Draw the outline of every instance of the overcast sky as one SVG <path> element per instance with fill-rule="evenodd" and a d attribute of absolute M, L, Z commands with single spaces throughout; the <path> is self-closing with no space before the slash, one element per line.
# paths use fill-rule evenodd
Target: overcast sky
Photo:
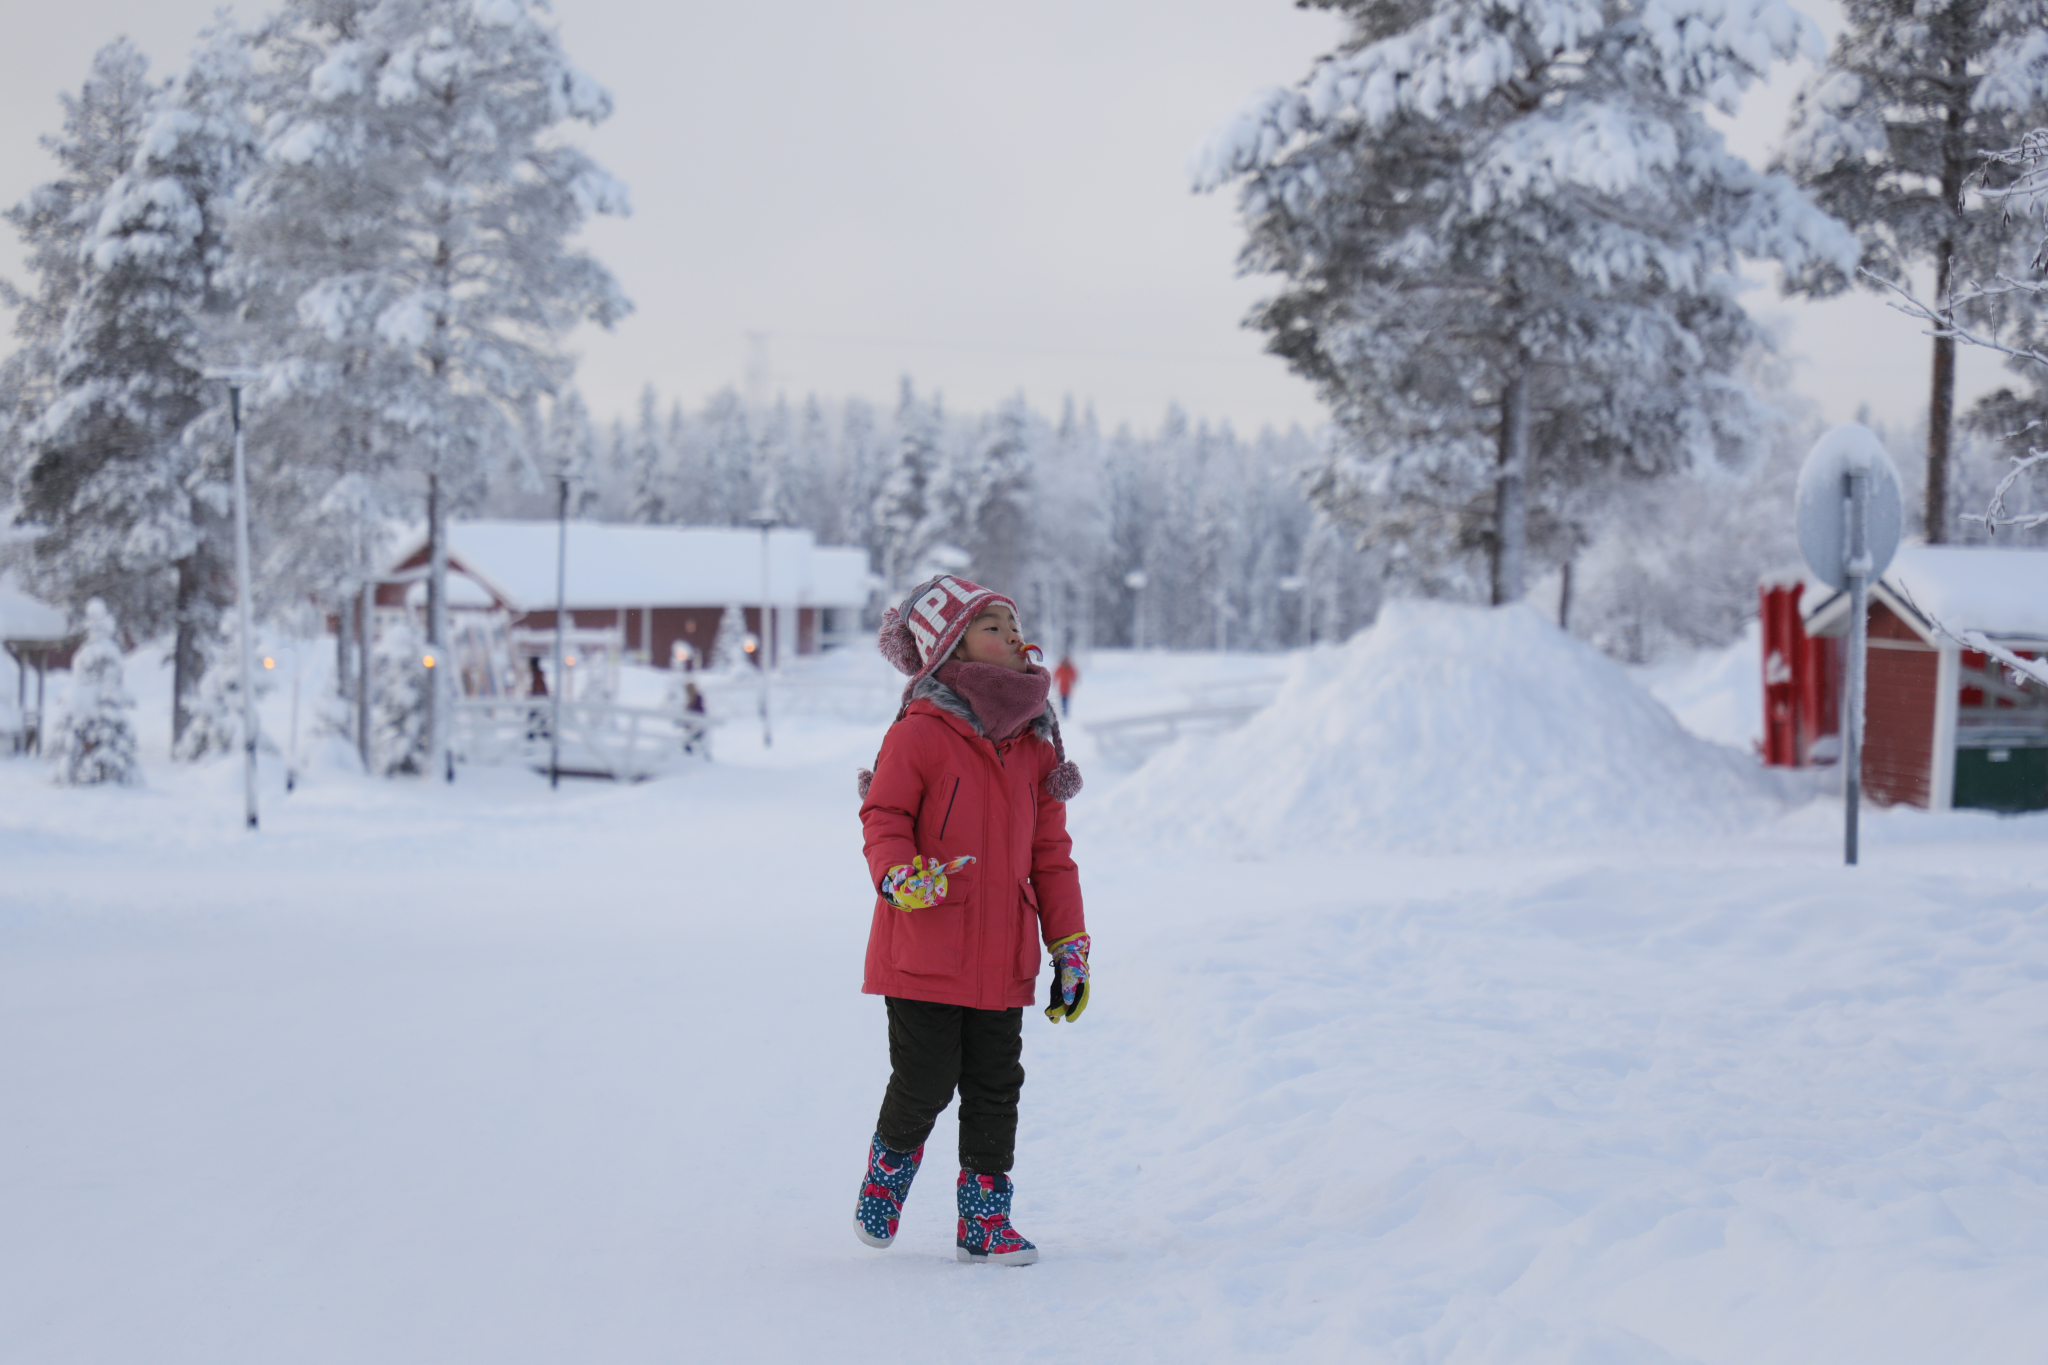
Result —
<path fill-rule="evenodd" d="M 593 224 L 586 243 L 617 275 L 638 310 L 612 333 L 579 333 L 580 383 L 600 416 L 629 410 L 643 384 L 692 405 L 724 385 L 892 402 L 900 375 L 970 411 L 1019 391 L 1049 411 L 1070 394 L 1109 421 L 1151 426 L 1171 401 L 1243 429 L 1321 418 L 1314 396 L 1238 322 L 1269 285 L 1234 274 L 1240 238 L 1230 197 L 1189 194 L 1185 155 L 1258 88 L 1295 81 L 1339 33 L 1331 18 L 1279 0 L 1039 0 L 1028 6 L 909 0 L 656 5 L 643 0 L 558 0 L 556 12 L 570 56 L 614 93 L 616 116 L 581 139 L 633 191 L 634 217 Z M 58 90 L 77 88 L 95 47 L 126 32 L 163 74 L 181 65 L 214 0 L 70 0 L 11 14 L 0 56 L 0 202 L 13 203 L 54 171 L 35 139 L 59 124 Z M 1928 347 L 1915 325 L 1866 295 L 1819 305 L 1785 303 L 1767 286 L 1751 295 L 1756 312 L 1787 317 L 1795 387 L 1819 401 L 1828 420 L 1849 420 L 1861 404 L 1897 427 L 1920 421 L 1927 393 Z M 1766 155 L 1799 72 L 1785 71 L 1747 107 L 1732 137 L 1752 157 Z M 1997 368 L 1966 354 L 1965 392 L 1997 379 Z M 11 237 L 0 243 L 0 274 L 20 280 L 20 250 Z M 1833 7 L 1814 0 L 1809 9 L 1833 30 Z M 240 7 L 247 22 L 269 7 Z"/>

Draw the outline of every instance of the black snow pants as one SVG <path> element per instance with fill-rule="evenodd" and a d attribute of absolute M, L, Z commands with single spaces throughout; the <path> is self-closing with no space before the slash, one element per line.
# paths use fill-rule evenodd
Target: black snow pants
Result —
<path fill-rule="evenodd" d="M 891 1075 L 877 1122 L 877 1133 L 888 1146 L 901 1152 L 923 1146 L 939 1115 L 952 1100 L 956 1086 L 959 1093 L 959 1157 L 962 1168 L 979 1174 L 1006 1175 L 1013 1165 L 1020 1091 L 1026 1074 L 1021 1064 L 1022 1009 L 984 1010 L 886 996 Z"/>

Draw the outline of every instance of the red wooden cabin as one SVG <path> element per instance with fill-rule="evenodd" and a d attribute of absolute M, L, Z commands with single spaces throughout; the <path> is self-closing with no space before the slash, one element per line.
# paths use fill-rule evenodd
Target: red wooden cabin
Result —
<path fill-rule="evenodd" d="M 1863 790 L 1876 802 L 1939 809 L 1970 807 L 2012 811 L 2048 808 L 2048 689 L 2021 681 L 1995 659 L 1964 647 L 1953 637 L 1975 630 L 2024 659 L 2048 656 L 2048 552 L 1982 547 L 1908 545 L 1869 593 L 1866 710 L 1862 765 Z M 1763 586 L 1765 762 L 1786 767 L 1832 761 L 1840 754 L 1838 709 L 1843 683 L 1842 648 L 1850 631 L 1850 597 L 1818 585 L 1780 582 Z"/>

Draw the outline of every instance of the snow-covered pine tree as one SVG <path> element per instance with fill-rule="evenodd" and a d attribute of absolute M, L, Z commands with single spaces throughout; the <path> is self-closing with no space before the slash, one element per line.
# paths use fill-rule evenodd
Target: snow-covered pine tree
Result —
<path fill-rule="evenodd" d="M 755 444 L 750 416 L 738 390 L 728 387 L 713 395 L 705 410 L 698 474 L 701 500 L 697 520 L 702 525 L 740 526 L 755 508 L 757 491 L 754 485 Z"/>
<path fill-rule="evenodd" d="M 972 572 L 981 581 L 1011 595 L 1023 594 L 1031 577 L 1033 541 L 1031 509 L 1037 453 L 1050 439 L 1045 427 L 1020 394 L 1000 404 L 996 411 L 982 420 L 963 462 L 961 482 L 964 507 L 958 535 L 972 559 Z"/>
<path fill-rule="evenodd" d="M 1846 24 L 1830 57 L 1797 98 L 1780 164 L 1814 192 L 1821 206 L 1857 229 L 1865 284 L 1877 290 L 1905 283 L 1912 266 L 1932 266 L 1935 310 L 1947 313 L 1954 288 L 1964 280 L 1986 281 L 2027 264 L 2024 254 L 2015 259 L 2002 202 L 1983 193 L 2011 182 L 2013 169 L 1983 153 L 2015 146 L 2026 131 L 2048 118 L 2048 66 L 2038 60 L 2043 30 L 2048 28 L 2048 0 L 1844 0 Z M 1952 535 L 1950 450 L 1955 401 L 1955 337 L 1935 332 L 1933 350 L 1923 526 L 1929 542 L 1940 543 Z M 2006 317 L 2007 295 L 1979 292 L 1951 319 L 1973 325 L 1995 325 Z M 1843 287 L 1843 274 L 1818 263 L 1793 278 L 1808 293 L 1828 293 Z"/>
<path fill-rule="evenodd" d="M 794 415 L 785 397 L 779 396 L 776 401 L 762 416 L 752 452 L 751 482 L 755 493 L 755 503 L 748 515 L 765 510 L 775 516 L 779 524 L 791 524 L 792 501 L 790 494 L 794 471 L 796 431 Z"/>
<path fill-rule="evenodd" d="M 672 520 L 669 492 L 669 463 L 657 412 L 657 397 L 650 383 L 643 387 L 628 454 L 632 481 L 631 500 L 628 507 L 628 520 L 644 524 L 660 524 Z"/>
<path fill-rule="evenodd" d="M 919 400 L 907 375 L 902 381 L 894 422 L 894 447 L 873 504 L 872 521 L 875 557 L 882 577 L 892 591 L 906 590 L 916 582 L 913 575 L 943 530 L 934 514 L 938 482 L 943 476 L 943 418 L 938 403 Z"/>
<path fill-rule="evenodd" d="M 1734 371 L 1760 336 L 1737 302 L 1737 256 L 1779 261 L 1793 270 L 1853 259 L 1854 241 L 1783 177 L 1760 174 L 1730 152 L 1703 116 L 1708 104 L 1727 111 L 1770 61 L 1819 51 L 1818 30 L 1782 0 L 1703 6 L 1684 0 L 1621 0 L 1595 8 L 1573 0 L 1306 0 L 1349 17 L 1353 34 L 1296 88 L 1266 92 L 1209 143 L 1190 167 L 1201 190 L 1239 181 L 1249 235 L 1242 266 L 1286 281 L 1251 317 L 1273 350 L 1318 386 L 1350 441 L 1314 487 L 1318 503 L 1381 541 L 1399 540 L 1433 562 L 1484 551 L 1490 600 L 1518 600 L 1558 494 L 1620 472 L 1650 473 L 1724 456 L 1753 437 L 1755 412 Z"/>
<path fill-rule="evenodd" d="M 683 525 L 713 525 L 709 511 L 712 501 L 709 456 L 708 411 L 697 414 L 686 413 L 680 402 L 671 402 L 666 437 L 673 465 L 674 504 L 676 521 Z"/>
<path fill-rule="evenodd" d="M 18 347 L 0 362 L 0 382 L 11 402 L 0 457 L 7 462 L 10 482 L 19 482 L 28 453 L 21 440 L 50 401 L 56 380 L 57 354 L 66 318 L 86 278 L 81 246 L 97 224 L 107 189 L 131 166 L 150 107 L 162 88 L 149 80 L 146 57 L 124 36 L 97 50 L 78 94 L 59 94 L 64 115 L 61 133 L 39 139 L 61 167 L 58 178 L 37 188 L 2 215 L 21 240 L 34 289 L 27 294 L 0 280 L 0 300 L 13 310 Z"/>
<path fill-rule="evenodd" d="M 113 615 L 99 598 L 89 599 L 84 610 L 84 639 L 73 657 L 73 680 L 69 711 L 58 729 L 55 756 L 60 780 L 71 785 L 134 784 L 141 778 L 134 728 L 130 716 L 136 704 L 124 685 L 122 654 Z"/>
<path fill-rule="evenodd" d="M 424 475 L 433 558 L 428 637 L 445 637 L 445 518 L 452 506 L 474 504 L 520 438 L 523 405 L 557 390 L 571 370 L 561 340 L 579 322 L 614 323 L 629 307 L 607 270 L 568 242 L 591 214 L 627 212 L 625 188 L 559 134 L 568 122 L 598 123 L 610 114 L 609 94 L 569 62 L 539 0 L 290 0 L 259 36 L 269 78 L 261 98 L 267 121 L 263 163 L 246 188 L 242 234 L 274 327 L 268 371 L 273 402 L 307 424 L 307 442 L 344 430 L 362 442 L 371 463 Z"/>
<path fill-rule="evenodd" d="M 844 506 L 838 493 L 843 474 L 824 407 L 816 394 L 807 396 L 794 427 L 791 444 L 779 478 L 779 500 L 789 523 L 812 529 L 820 544 L 843 545 L 850 543 L 843 528 Z"/>
<path fill-rule="evenodd" d="M 429 713 L 432 697 L 431 671 L 423 663 L 429 647 L 409 612 L 389 623 L 376 643 L 373 657 L 369 747 L 373 771 L 388 776 L 420 774 L 429 770 Z"/>
<path fill-rule="evenodd" d="M 585 402 L 579 390 L 571 385 L 550 407 L 547 432 L 548 458 L 552 470 L 567 474 L 570 480 L 569 513 L 574 519 L 591 516 L 601 500 L 596 437 Z"/>
<path fill-rule="evenodd" d="M 203 676 L 189 707 L 189 721 L 184 731 L 174 740 L 173 756 L 183 761 L 195 762 L 240 751 L 243 733 L 240 639 L 236 613 L 224 612 L 218 626 L 201 643 L 204 654 Z M 269 673 L 260 667 L 263 646 L 256 644 L 258 666 L 251 671 L 258 703 L 273 690 Z M 264 752 L 276 753 L 277 748 L 258 724 L 258 745 Z"/>
<path fill-rule="evenodd" d="M 248 118 L 249 70 L 244 36 L 225 22 L 205 34 L 189 68 L 154 104 L 129 166 L 103 193 L 96 224 L 80 246 L 83 276 L 65 319 L 51 401 L 28 435 L 31 458 L 23 483 L 22 511 L 47 529 L 36 548 L 43 580 L 61 583 L 63 597 L 101 596 L 145 634 L 174 625 L 173 737 L 183 735 L 204 664 L 201 643 L 230 599 L 228 563 L 229 472 L 221 422 L 198 430 L 194 420 L 222 395 L 204 379 L 209 333 L 217 331 L 233 303 L 225 282 L 226 224 L 236 188 L 254 155 L 255 131 Z"/>
<path fill-rule="evenodd" d="M 841 413 L 839 431 L 839 482 L 836 489 L 839 515 L 837 544 L 867 548 L 871 571 L 879 572 L 878 540 L 874 519 L 882 481 L 887 471 L 887 442 L 871 404 L 857 398 L 847 400 Z"/>
<path fill-rule="evenodd" d="M 744 667 L 749 658 L 743 646 L 747 630 L 744 609 L 738 604 L 729 604 L 722 614 L 706 667 L 711 672 L 734 672 Z"/>

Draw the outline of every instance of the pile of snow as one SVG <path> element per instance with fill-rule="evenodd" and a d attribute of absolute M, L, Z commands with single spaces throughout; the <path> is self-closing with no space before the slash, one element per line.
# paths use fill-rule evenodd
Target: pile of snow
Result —
<path fill-rule="evenodd" d="M 1431 852 L 1560 846 L 1738 832 L 1784 811 L 1783 789 L 1750 755 L 1695 737 L 1615 664 L 1527 608 L 1493 610 L 1428 603 L 1396 603 L 1349 645 L 1302 659 L 1274 704 L 1237 732 L 1213 740 L 1188 740 L 1158 755 L 1111 794 L 1105 823 L 1127 837 L 1281 849 L 1340 847 Z"/>
<path fill-rule="evenodd" d="M 1753 753 L 1761 743 L 1763 730 L 1762 639 L 1761 622 L 1752 618 L 1736 641 L 1725 647 L 1630 670 L 1637 683 L 1671 710 L 1682 726 L 1697 737 Z"/>

